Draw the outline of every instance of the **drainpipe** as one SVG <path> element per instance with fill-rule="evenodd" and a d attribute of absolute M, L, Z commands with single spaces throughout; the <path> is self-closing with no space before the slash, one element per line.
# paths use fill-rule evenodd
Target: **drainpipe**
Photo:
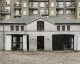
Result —
<path fill-rule="evenodd" d="M 5 49 L 5 40 L 4 29 L 4 23 L 3 25 L 3 52 Z"/>
<path fill-rule="evenodd" d="M 76 48 L 76 52 L 78 52 L 78 36 L 75 37 L 77 37 Z"/>

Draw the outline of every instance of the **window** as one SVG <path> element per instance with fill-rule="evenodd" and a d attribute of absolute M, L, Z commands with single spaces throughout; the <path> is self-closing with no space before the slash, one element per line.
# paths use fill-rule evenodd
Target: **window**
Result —
<path fill-rule="evenodd" d="M 5 19 L 10 19 L 10 15 L 5 15 Z"/>
<path fill-rule="evenodd" d="M 45 14 L 45 10 L 43 9 L 41 9 L 40 12 L 40 14 Z"/>
<path fill-rule="evenodd" d="M 38 2 L 30 2 L 29 5 L 31 7 L 38 7 Z"/>
<path fill-rule="evenodd" d="M 67 26 L 67 31 L 70 31 L 70 26 Z"/>
<path fill-rule="evenodd" d="M 66 7 L 67 7 L 71 6 L 71 2 L 66 2 Z"/>
<path fill-rule="evenodd" d="M 19 26 L 16 26 L 16 31 L 19 31 Z"/>
<path fill-rule="evenodd" d="M 58 7 L 64 7 L 64 2 L 58 2 Z"/>
<path fill-rule="evenodd" d="M 64 11 L 63 10 L 59 10 L 58 12 L 59 14 L 63 14 Z"/>
<path fill-rule="evenodd" d="M 11 31 L 14 31 L 14 26 L 11 26 Z"/>
<path fill-rule="evenodd" d="M 62 31 L 65 31 L 65 26 L 62 26 Z"/>
<path fill-rule="evenodd" d="M 71 10 L 66 10 L 66 14 L 71 14 Z"/>
<path fill-rule="evenodd" d="M 37 24 L 37 30 L 44 30 L 44 21 L 38 21 Z"/>
<path fill-rule="evenodd" d="M 20 15 L 20 11 L 18 10 L 16 10 L 16 15 Z"/>
<path fill-rule="evenodd" d="M 24 31 L 24 26 L 21 26 L 21 31 Z"/>
<path fill-rule="evenodd" d="M 10 0 L 6 0 L 6 4 L 10 4 Z"/>
<path fill-rule="evenodd" d="M 51 15 L 54 15 L 54 11 L 52 9 L 51 11 Z"/>
<path fill-rule="evenodd" d="M 5 10 L 8 12 L 10 12 L 10 7 L 5 7 Z"/>
<path fill-rule="evenodd" d="M 80 1 L 79 3 L 79 8 L 80 6 Z"/>
<path fill-rule="evenodd" d="M 33 14 L 38 14 L 38 10 L 33 10 Z"/>
<path fill-rule="evenodd" d="M 23 5 L 23 7 L 26 7 L 26 2 L 24 2 Z"/>
<path fill-rule="evenodd" d="M 23 15 L 26 15 L 27 14 L 25 9 L 23 12 Z"/>
<path fill-rule="evenodd" d="M 51 5 L 49 6 L 54 7 L 54 2 L 51 2 Z"/>
<path fill-rule="evenodd" d="M 60 31 L 60 26 L 57 26 L 57 31 Z"/>
<path fill-rule="evenodd" d="M 40 2 L 40 7 L 45 7 L 45 2 Z"/>

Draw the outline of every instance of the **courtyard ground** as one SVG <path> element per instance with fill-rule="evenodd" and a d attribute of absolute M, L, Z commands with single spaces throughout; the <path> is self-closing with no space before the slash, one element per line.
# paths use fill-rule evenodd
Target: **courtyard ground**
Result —
<path fill-rule="evenodd" d="M 72 50 L 68 51 L 52 51 L 48 52 L 50 51 L 46 52 L 48 51 L 43 51 L 29 52 L 15 51 L 0 51 L 0 64 L 80 64 L 80 52 L 70 51 Z"/>

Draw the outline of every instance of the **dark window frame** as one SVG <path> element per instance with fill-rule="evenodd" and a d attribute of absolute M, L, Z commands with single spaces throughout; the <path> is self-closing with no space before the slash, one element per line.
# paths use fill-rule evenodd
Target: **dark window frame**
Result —
<path fill-rule="evenodd" d="M 67 31 L 70 31 L 70 25 L 67 26 Z"/>
<path fill-rule="evenodd" d="M 60 26 L 58 24 L 57 29 L 57 31 L 60 31 Z"/>
<path fill-rule="evenodd" d="M 19 26 L 16 26 L 16 31 L 19 31 Z"/>
<path fill-rule="evenodd" d="M 24 26 L 21 26 L 21 31 L 24 31 Z"/>
<path fill-rule="evenodd" d="M 44 21 L 37 21 L 37 30 L 44 30 Z"/>
<path fill-rule="evenodd" d="M 11 31 L 14 31 L 14 26 L 10 26 Z"/>
<path fill-rule="evenodd" d="M 65 26 L 62 26 L 62 31 L 65 31 Z"/>

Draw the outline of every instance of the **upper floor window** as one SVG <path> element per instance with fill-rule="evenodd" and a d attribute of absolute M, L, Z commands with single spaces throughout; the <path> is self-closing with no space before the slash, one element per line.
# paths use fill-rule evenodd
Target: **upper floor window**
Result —
<path fill-rule="evenodd" d="M 38 10 L 33 10 L 33 14 L 38 14 Z"/>
<path fill-rule="evenodd" d="M 57 31 L 61 31 L 59 30 L 64 31 L 70 31 L 70 25 L 66 25 L 68 26 L 64 25 L 64 26 L 58 25 L 57 27 Z M 62 28 L 63 29 L 60 28 L 61 26 Z"/>
<path fill-rule="evenodd" d="M 70 31 L 70 26 L 67 26 L 67 31 Z"/>
<path fill-rule="evenodd" d="M 6 0 L 6 4 L 10 4 L 10 0 Z"/>
<path fill-rule="evenodd" d="M 57 26 L 57 31 L 60 31 L 60 26 Z"/>
<path fill-rule="evenodd" d="M 52 7 L 54 7 L 54 2 L 51 2 L 50 5 Z"/>
<path fill-rule="evenodd" d="M 38 2 L 30 2 L 29 5 L 31 7 L 38 7 Z"/>
<path fill-rule="evenodd" d="M 11 26 L 11 31 L 14 31 L 14 26 Z"/>
<path fill-rule="evenodd" d="M 58 14 L 64 14 L 64 10 L 58 10 Z"/>
<path fill-rule="evenodd" d="M 19 31 L 19 26 L 16 26 L 16 31 Z"/>
<path fill-rule="evenodd" d="M 62 31 L 65 31 L 65 26 L 62 26 Z"/>
<path fill-rule="evenodd" d="M 37 30 L 44 30 L 44 21 L 38 21 L 37 24 Z"/>
<path fill-rule="evenodd" d="M 23 4 L 23 7 L 26 7 L 27 5 L 25 1 Z"/>
<path fill-rule="evenodd" d="M 59 7 L 64 7 L 64 2 L 58 2 L 57 5 Z"/>
<path fill-rule="evenodd" d="M 40 2 L 40 7 L 45 7 L 45 2 Z"/>
<path fill-rule="evenodd" d="M 21 26 L 21 31 L 24 31 L 24 26 Z"/>

